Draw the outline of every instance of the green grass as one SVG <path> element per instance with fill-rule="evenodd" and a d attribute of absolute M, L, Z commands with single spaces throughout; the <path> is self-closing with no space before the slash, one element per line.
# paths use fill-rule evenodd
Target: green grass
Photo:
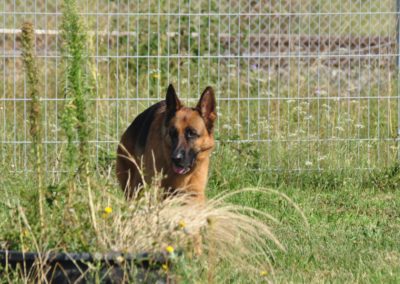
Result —
<path fill-rule="evenodd" d="M 324 282 L 345 283 L 397 283 L 400 279 L 400 215 L 398 209 L 400 205 L 400 175 L 399 168 L 393 168 L 394 174 L 386 172 L 363 173 L 357 172 L 337 172 L 290 174 L 269 174 L 250 171 L 241 164 L 240 155 L 235 158 L 225 158 L 233 153 L 222 148 L 223 154 L 217 154 L 218 159 L 214 159 L 213 172 L 210 182 L 210 195 L 216 194 L 222 188 L 237 189 L 245 187 L 262 187 L 271 186 L 288 195 L 304 212 L 310 224 L 310 230 L 306 229 L 296 212 L 285 202 L 273 195 L 269 198 L 248 194 L 233 201 L 264 210 L 277 217 L 282 223 L 275 228 L 277 236 L 287 248 L 287 253 L 278 252 L 274 261 L 277 282 L 285 283 L 292 282 L 297 283 Z M 380 182 L 384 182 L 386 186 L 380 186 Z"/>
<path fill-rule="evenodd" d="M 396 75 L 392 66 L 380 67 L 359 62 L 352 66 L 329 67 L 317 61 L 291 60 L 285 68 L 251 68 L 254 62 L 242 59 L 122 58 L 106 57 L 128 53 L 135 55 L 177 54 L 178 37 L 166 37 L 168 17 L 162 15 L 160 25 L 155 17 L 142 16 L 118 23 L 115 17 L 110 18 L 110 30 L 140 30 L 140 36 L 108 41 L 89 36 L 87 44 L 89 83 L 93 83 L 95 96 L 85 112 L 92 131 L 83 134 L 89 142 L 88 180 L 72 179 L 70 186 L 78 189 L 67 205 L 68 188 L 62 184 L 64 172 L 76 174 L 65 162 L 68 153 L 67 138 L 60 126 L 65 102 L 56 100 L 64 97 L 62 59 L 38 57 L 36 64 L 43 124 L 42 139 L 51 143 L 43 143 L 45 198 L 45 228 L 41 229 L 38 219 L 38 195 L 35 179 L 35 158 L 31 154 L 31 144 L 14 142 L 30 141 L 28 115 L 29 103 L 23 100 L 27 91 L 20 58 L 2 58 L 0 93 L 0 136 L 0 166 L 0 249 L 33 250 L 39 249 L 69 251 L 106 251 L 107 247 L 98 242 L 92 220 L 102 217 L 106 205 L 122 216 L 130 212 L 114 175 L 116 141 L 135 116 L 151 104 L 163 98 L 166 85 L 173 81 L 178 86 L 182 100 L 193 105 L 198 98 L 198 91 L 210 83 L 217 91 L 219 116 L 216 128 L 216 136 L 219 142 L 213 155 L 207 194 L 211 198 L 224 191 L 230 192 L 244 188 L 272 188 L 289 196 L 302 210 L 310 226 L 306 226 L 301 216 L 289 202 L 275 194 L 255 193 L 242 193 L 231 198 L 232 203 L 259 209 L 277 218 L 281 223 L 271 225 L 277 237 L 286 248 L 286 253 L 271 244 L 269 257 L 275 272 L 267 268 L 268 276 L 251 275 L 260 282 L 269 279 L 281 283 L 398 283 L 400 278 L 400 169 L 397 159 L 399 149 L 396 140 L 398 102 Z M 392 35 L 393 19 L 377 14 L 359 18 L 356 14 L 343 16 L 339 26 L 332 25 L 331 35 L 366 35 L 375 26 L 374 35 Z M 199 45 L 198 39 L 189 36 L 190 32 L 200 33 L 200 43 L 207 43 L 208 18 L 181 17 L 181 54 L 218 54 L 218 41 L 212 41 L 211 46 Z M 293 23 L 291 33 L 326 34 L 328 29 L 319 30 L 317 23 L 333 20 L 331 16 L 282 17 L 281 27 L 273 18 L 266 18 L 264 24 L 272 24 L 271 31 L 287 33 L 287 20 Z M 179 259 L 174 273 L 183 283 L 206 282 L 204 262 L 194 259 Z M 220 275 L 213 275 L 216 283 L 248 283 L 249 276 L 228 263 L 221 263 Z M 311 6 L 291 7 L 302 12 L 324 12 L 330 7 L 320 6 L 323 1 L 311 1 Z M 370 12 L 391 11 L 392 1 L 387 0 L 372 8 Z M 131 11 L 157 12 L 157 5 L 148 8 L 146 0 L 140 7 L 133 6 Z M 190 8 L 193 13 L 200 8 L 208 10 L 208 3 L 198 1 Z M 331 12 L 339 12 L 342 1 L 332 1 Z M 209 19 L 214 37 L 218 24 L 217 17 Z M 99 15 L 99 29 L 104 29 L 108 19 Z M 14 24 L 15 19 L 5 14 L 6 26 Z M 176 30 L 178 18 L 171 19 L 170 31 Z M 288 12 L 286 7 L 273 7 L 272 12 Z M 90 27 L 95 27 L 95 19 L 89 17 L 85 22 Z M 238 33 L 236 18 L 232 22 L 232 33 Z M 342 9 L 356 11 L 355 4 L 350 8 L 347 1 Z M 92 202 L 87 193 L 87 184 L 91 186 Z M 259 140 L 264 142 L 236 143 L 245 140 Z M 162 11 L 166 10 L 166 1 L 160 1 Z M 89 57 L 95 54 L 105 57 L 98 60 Z M 250 29 L 242 24 L 241 35 Z M 81 41 L 78 50 L 87 48 Z M 5 47 L 14 42 L 6 39 Z M 108 225 L 103 219 L 98 226 Z M 189 10 L 185 2 L 182 12 Z M 94 206 L 90 216 L 88 206 Z M 221 16 L 224 23 L 229 19 Z M 66 224 L 65 211 L 69 217 Z M 49 11 L 55 8 L 49 4 Z"/>

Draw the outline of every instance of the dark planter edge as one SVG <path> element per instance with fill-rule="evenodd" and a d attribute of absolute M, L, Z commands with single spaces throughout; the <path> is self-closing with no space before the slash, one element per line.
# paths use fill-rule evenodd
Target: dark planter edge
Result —
<path fill-rule="evenodd" d="M 96 262 L 119 263 L 122 256 L 124 262 L 125 261 L 138 263 L 145 262 L 149 262 L 162 265 L 168 261 L 167 255 L 162 253 L 146 253 L 132 254 L 119 252 L 101 253 L 90 253 L 86 252 L 80 253 L 52 252 L 45 252 L 41 253 L 35 252 L 24 252 L 12 250 L 0 250 L 0 264 L 10 263 L 14 262 L 35 261 L 39 260 L 40 258 L 46 262 L 71 262 L 75 261 L 88 262 Z"/>
<path fill-rule="evenodd" d="M 125 274 L 129 271 L 129 267 L 124 264 L 131 264 L 130 267 L 135 266 L 140 272 L 137 279 L 145 278 L 149 273 L 153 273 L 156 279 L 162 279 L 158 272 L 162 265 L 168 263 L 169 256 L 164 253 L 145 253 L 133 254 L 117 252 L 103 253 L 90 253 L 86 252 L 80 253 L 52 252 L 45 252 L 41 253 L 35 252 L 25 252 L 10 250 L 0 250 L 0 265 L 3 269 L 7 267 L 13 269 L 19 267 L 25 271 L 30 271 L 37 268 L 36 264 L 40 259 L 48 268 L 46 276 L 51 283 L 67 283 L 84 277 L 89 268 L 89 263 L 100 263 L 101 271 L 105 275 L 105 278 L 113 283 L 120 283 L 120 280 L 125 278 Z M 0 276 L 3 274 L 0 270 Z"/>

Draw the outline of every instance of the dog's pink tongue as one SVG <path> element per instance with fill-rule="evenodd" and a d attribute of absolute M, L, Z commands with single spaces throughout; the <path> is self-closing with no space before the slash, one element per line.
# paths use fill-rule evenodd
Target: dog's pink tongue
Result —
<path fill-rule="evenodd" d="M 181 174 L 185 173 L 185 168 L 181 167 L 174 167 L 175 172 L 179 174 Z"/>

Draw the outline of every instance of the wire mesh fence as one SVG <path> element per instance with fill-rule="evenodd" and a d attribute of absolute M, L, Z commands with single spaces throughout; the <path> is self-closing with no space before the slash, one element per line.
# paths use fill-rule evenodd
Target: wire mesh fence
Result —
<path fill-rule="evenodd" d="M 218 122 L 215 135 L 220 143 L 229 144 L 252 161 L 248 166 L 268 170 L 315 170 L 352 168 L 369 169 L 391 165 L 396 161 L 399 150 L 399 103 L 397 62 L 397 16 L 395 0 L 277 0 L 273 1 L 209 0 L 146 0 L 88 0 L 78 1 L 82 19 L 89 36 L 86 51 L 89 59 L 88 72 L 92 76 L 95 96 L 91 98 L 91 150 L 99 167 L 112 162 L 120 135 L 138 113 L 163 98 L 168 82 L 174 83 L 181 98 L 188 104 L 194 104 L 205 86 L 210 85 L 216 89 L 218 104 Z M 31 171 L 29 160 L 30 143 L 27 111 L 29 106 L 19 44 L 20 27 L 24 21 L 32 22 L 36 28 L 35 43 L 44 119 L 44 138 L 47 171 L 59 171 L 58 161 L 66 142 L 60 126 L 59 116 L 64 106 L 61 24 L 62 16 L 62 1 L 3 0 L 0 7 L 0 121 L 1 161 L 15 171 Z"/>

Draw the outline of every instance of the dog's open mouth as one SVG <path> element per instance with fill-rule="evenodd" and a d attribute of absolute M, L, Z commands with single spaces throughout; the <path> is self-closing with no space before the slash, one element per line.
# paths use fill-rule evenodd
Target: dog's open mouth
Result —
<path fill-rule="evenodd" d="M 183 175 L 189 172 L 190 171 L 190 167 L 184 167 L 176 165 L 173 162 L 172 167 L 174 172 L 178 174 Z"/>

